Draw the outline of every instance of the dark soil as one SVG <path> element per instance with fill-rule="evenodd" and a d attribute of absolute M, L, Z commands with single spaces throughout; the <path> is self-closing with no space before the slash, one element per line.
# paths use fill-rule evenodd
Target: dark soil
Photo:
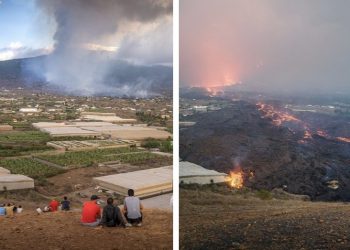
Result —
<path fill-rule="evenodd" d="M 346 203 L 333 203 L 290 200 L 262 200 L 248 193 L 244 195 L 240 194 L 223 194 L 207 190 L 196 190 L 180 189 L 180 249 L 257 249 L 261 250 L 310 249 L 350 249 L 350 205 Z"/>

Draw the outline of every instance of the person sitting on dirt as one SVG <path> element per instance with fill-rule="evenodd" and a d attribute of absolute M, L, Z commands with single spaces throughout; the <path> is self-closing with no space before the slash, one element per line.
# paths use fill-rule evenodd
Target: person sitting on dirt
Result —
<path fill-rule="evenodd" d="M 23 209 L 21 205 L 19 205 L 16 210 L 16 213 L 22 213 L 23 211 Z"/>
<path fill-rule="evenodd" d="M 134 196 L 134 190 L 129 188 L 128 193 L 129 196 L 125 198 L 124 203 L 124 214 L 128 222 L 132 224 L 137 224 L 137 226 L 141 226 L 142 224 L 142 210 L 143 208 L 139 198 Z"/>
<path fill-rule="evenodd" d="M 14 205 L 10 203 L 9 202 L 5 208 L 6 210 L 6 216 L 9 217 L 13 217 L 14 214 L 13 209 L 14 211 Z"/>
<path fill-rule="evenodd" d="M 0 204 L 0 216 L 5 216 L 6 214 L 6 209 L 4 204 Z"/>
<path fill-rule="evenodd" d="M 101 211 L 100 207 L 97 203 L 97 200 L 100 198 L 96 195 L 92 195 L 90 201 L 84 202 L 83 206 L 82 211 L 81 223 L 86 226 L 88 226 L 95 227 L 99 225 L 101 220 Z"/>
<path fill-rule="evenodd" d="M 125 227 L 126 226 L 131 226 L 131 224 L 127 223 L 126 223 L 118 206 L 116 206 L 112 203 L 114 202 L 113 198 L 108 198 L 107 200 L 107 204 L 103 209 L 101 224 L 103 226 L 112 227 L 121 226 Z"/>
<path fill-rule="evenodd" d="M 61 201 L 61 210 L 65 211 L 69 211 L 70 209 L 70 201 L 67 200 L 69 199 L 65 196 L 63 201 Z"/>
<path fill-rule="evenodd" d="M 55 199 L 53 199 L 49 204 L 49 210 L 50 212 L 54 212 L 58 210 L 59 204 L 59 202 Z"/>

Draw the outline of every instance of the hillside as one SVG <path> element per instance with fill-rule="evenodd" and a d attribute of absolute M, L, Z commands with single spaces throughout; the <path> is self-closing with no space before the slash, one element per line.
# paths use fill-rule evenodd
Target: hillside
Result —
<path fill-rule="evenodd" d="M 8 250 L 13 249 L 87 249 L 104 249 L 108 250 L 117 249 L 172 249 L 172 213 L 160 210 L 146 210 L 142 227 L 122 228 L 91 228 L 85 227 L 80 224 L 80 211 L 58 212 L 36 215 L 34 210 L 30 211 L 27 209 L 23 214 L 19 214 L 14 218 L 0 218 L 1 231 L 0 240 L 0 248 Z"/>
<path fill-rule="evenodd" d="M 307 201 L 284 199 L 276 199 L 264 193 L 254 195 L 250 190 L 238 193 L 226 191 L 227 192 L 200 188 L 202 189 L 180 189 L 180 249 L 256 249 L 267 250 L 302 249 L 306 250 L 317 249 L 350 249 L 350 221 L 349 216 L 350 208 L 348 204 L 340 203 L 311 202 Z"/>

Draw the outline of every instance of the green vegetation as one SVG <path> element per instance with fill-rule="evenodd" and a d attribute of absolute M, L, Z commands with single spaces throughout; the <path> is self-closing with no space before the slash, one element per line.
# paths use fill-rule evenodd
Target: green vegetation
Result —
<path fill-rule="evenodd" d="M 151 159 L 159 158 L 160 156 L 147 152 L 141 151 L 140 149 L 128 147 L 119 147 L 121 148 L 100 149 L 88 151 L 84 151 L 68 152 L 62 154 L 52 155 L 40 155 L 40 158 L 59 165 L 67 167 L 85 167 L 100 163 L 111 161 L 120 161 L 124 163 L 137 164 L 141 164 L 141 163 Z"/>
<path fill-rule="evenodd" d="M 150 149 L 151 148 L 159 148 L 161 152 L 172 152 L 173 150 L 172 142 L 171 139 L 165 140 L 158 140 L 151 138 L 150 138 L 146 140 L 141 144 L 142 147 Z"/>
<path fill-rule="evenodd" d="M 46 142 L 45 143 L 50 140 L 50 138 L 49 134 L 43 132 L 37 131 L 12 131 L 10 132 L 4 133 L 0 133 L 0 143 L 19 142 L 42 143 Z"/>
<path fill-rule="evenodd" d="M 142 122 L 146 123 L 149 125 L 155 125 L 166 126 L 168 118 L 162 118 L 161 115 L 154 114 L 150 113 L 140 112 L 136 112 L 137 119 L 141 121 Z"/>
<path fill-rule="evenodd" d="M 41 179 L 59 174 L 65 172 L 65 170 L 54 167 L 51 167 L 38 162 L 30 158 L 21 158 L 17 159 L 5 159 L 0 161 L 0 165 L 5 168 L 10 170 L 12 174 L 22 174 L 30 177 L 36 179 Z"/>
<path fill-rule="evenodd" d="M 272 195 L 271 192 L 270 192 L 267 190 L 261 189 L 263 190 L 259 190 L 256 192 L 256 196 L 261 199 L 264 200 L 268 200 L 272 199 Z"/>
<path fill-rule="evenodd" d="M 24 155 L 46 151 L 52 149 L 45 144 L 50 140 L 50 136 L 46 133 L 38 131 L 12 131 L 10 132 L 0 133 L 0 157 L 16 156 L 20 155 Z"/>
<path fill-rule="evenodd" d="M 0 157 L 4 157 L 19 156 L 26 155 L 34 153 L 39 153 L 47 151 L 53 149 L 52 147 L 49 147 L 45 145 L 25 145 L 21 146 L 19 145 L 11 146 L 0 145 Z"/>
<path fill-rule="evenodd" d="M 33 153 L 38 153 L 54 149 L 46 145 L 46 143 L 52 140 L 49 134 L 39 131 L 11 131 L 9 132 L 0 133 L 0 157 L 16 156 L 32 154 Z M 65 137 L 59 137 L 54 139 L 57 141 L 62 141 L 75 140 L 80 141 L 87 140 L 91 140 L 91 137 L 71 136 L 67 136 Z"/>

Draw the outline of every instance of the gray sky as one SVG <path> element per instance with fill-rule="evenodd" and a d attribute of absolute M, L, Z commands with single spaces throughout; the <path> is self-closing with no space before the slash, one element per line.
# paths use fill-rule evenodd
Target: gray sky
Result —
<path fill-rule="evenodd" d="M 180 0 L 180 85 L 212 86 L 241 82 L 251 89 L 271 91 L 329 91 L 333 92 L 350 91 L 350 17 L 348 13 L 350 9 L 350 1 L 344 0 L 241 0 Z"/>

